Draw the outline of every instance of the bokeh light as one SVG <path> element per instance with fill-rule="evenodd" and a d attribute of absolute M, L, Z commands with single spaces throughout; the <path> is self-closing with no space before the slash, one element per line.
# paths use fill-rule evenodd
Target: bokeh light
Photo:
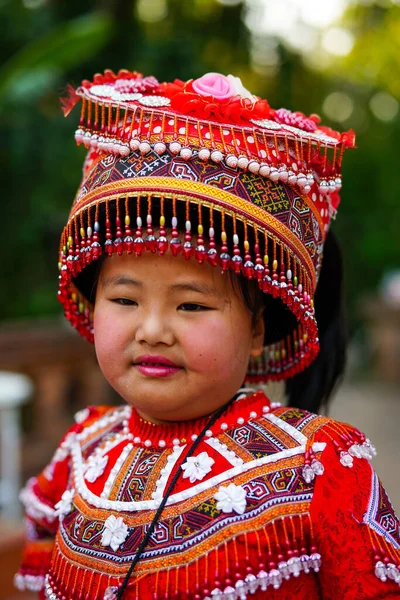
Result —
<path fill-rule="evenodd" d="M 350 53 L 353 47 L 354 43 L 354 39 L 352 34 L 348 31 L 340 27 L 332 27 L 325 32 L 322 38 L 322 47 L 329 53 L 336 56 L 345 56 Z"/>
<path fill-rule="evenodd" d="M 376 117 L 382 121 L 387 122 L 393 121 L 397 115 L 399 111 L 399 103 L 394 97 L 389 94 L 385 92 L 378 92 L 371 98 L 370 102 L 370 106 L 371 110 Z"/>
<path fill-rule="evenodd" d="M 323 106 L 323 111 L 328 118 L 339 123 L 342 123 L 351 117 L 354 109 L 354 102 L 350 96 L 342 92 L 333 92 L 324 99 Z"/>

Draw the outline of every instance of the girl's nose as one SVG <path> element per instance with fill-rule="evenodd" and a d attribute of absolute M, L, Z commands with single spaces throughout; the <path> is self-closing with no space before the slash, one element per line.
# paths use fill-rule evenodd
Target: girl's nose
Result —
<path fill-rule="evenodd" d="M 145 343 L 151 346 L 156 346 L 159 344 L 164 344 L 169 346 L 174 343 L 174 334 L 171 325 L 165 316 L 154 311 L 142 314 L 135 335 L 135 341 L 139 343 Z"/>

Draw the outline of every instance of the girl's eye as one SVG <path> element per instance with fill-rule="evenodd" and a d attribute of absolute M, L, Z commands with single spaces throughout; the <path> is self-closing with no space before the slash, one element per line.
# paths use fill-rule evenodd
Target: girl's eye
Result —
<path fill-rule="evenodd" d="M 134 301 L 124 298 L 116 298 L 111 301 L 122 306 L 130 306 L 138 304 Z"/>
<path fill-rule="evenodd" d="M 188 312 L 197 312 L 210 310 L 209 307 L 194 303 L 184 303 L 179 306 L 179 309 Z"/>

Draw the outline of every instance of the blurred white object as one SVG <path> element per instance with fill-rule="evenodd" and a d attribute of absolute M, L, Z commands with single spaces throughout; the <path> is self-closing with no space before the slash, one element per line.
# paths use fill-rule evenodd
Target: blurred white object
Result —
<path fill-rule="evenodd" d="M 0 489 L 0 509 L 2 518 L 18 519 L 21 512 L 18 496 L 21 485 L 20 476 L 20 444 L 21 440 L 20 417 L 20 408 L 30 397 L 33 387 L 29 378 L 21 374 L 0 371 Z"/>
<path fill-rule="evenodd" d="M 384 275 L 381 286 L 381 294 L 384 300 L 389 304 L 394 307 L 400 307 L 400 269 L 396 270 L 390 271 Z"/>

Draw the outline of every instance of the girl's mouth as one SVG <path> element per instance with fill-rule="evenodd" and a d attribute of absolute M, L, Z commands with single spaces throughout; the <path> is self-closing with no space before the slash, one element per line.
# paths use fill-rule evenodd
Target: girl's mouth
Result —
<path fill-rule="evenodd" d="M 136 369 L 143 375 L 149 377 L 169 377 L 183 368 L 162 356 L 155 356 L 147 355 L 138 357 L 133 364 Z"/>

